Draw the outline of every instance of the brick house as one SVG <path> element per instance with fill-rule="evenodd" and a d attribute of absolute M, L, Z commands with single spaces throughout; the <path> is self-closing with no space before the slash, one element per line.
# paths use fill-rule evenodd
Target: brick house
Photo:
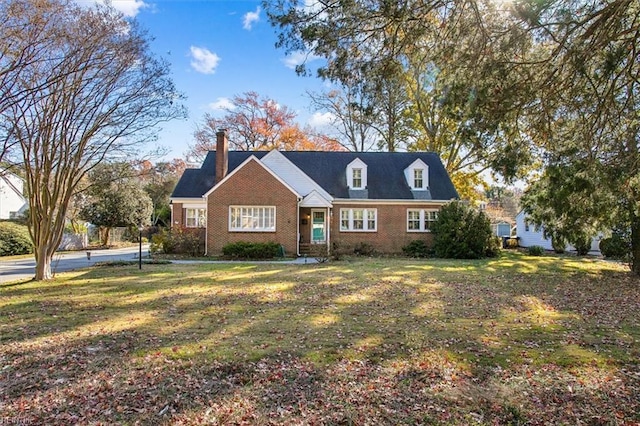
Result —
<path fill-rule="evenodd" d="M 315 245 L 326 245 L 329 249 L 334 242 L 345 246 L 366 243 L 381 253 L 397 253 L 412 240 L 421 239 L 431 242 L 430 226 L 441 206 L 459 197 L 438 156 L 427 152 L 390 152 L 244 151 L 229 151 L 225 131 L 218 131 L 216 150 L 209 152 L 200 169 L 186 169 L 171 196 L 172 225 L 205 229 L 207 255 L 218 255 L 226 244 L 239 241 L 262 242 L 277 242 L 283 246 L 287 255 L 306 253 Z"/>

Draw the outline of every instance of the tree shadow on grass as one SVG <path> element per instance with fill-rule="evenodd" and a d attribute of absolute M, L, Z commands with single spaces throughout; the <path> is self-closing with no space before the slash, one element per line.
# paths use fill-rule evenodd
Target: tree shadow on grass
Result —
<path fill-rule="evenodd" d="M 92 270 L 42 287 L 12 287 L 0 315 L 12 318 L 2 330 L 7 332 L 0 355 L 3 364 L 0 413 L 4 418 L 27 418 L 36 423 L 74 424 L 95 422 L 157 424 L 203 424 L 277 423 L 364 424 L 508 422 L 592 422 L 598 411 L 637 420 L 638 402 L 629 397 L 640 387 L 639 378 L 622 371 L 634 371 L 639 326 L 632 310 L 639 297 L 625 275 L 610 274 L 608 286 L 603 286 L 599 275 L 573 266 L 553 265 L 537 273 L 494 265 L 496 271 L 511 271 L 508 275 L 486 270 L 487 263 L 423 264 L 405 261 L 374 260 L 312 267 L 275 265 L 245 266 L 151 267 L 141 275 L 129 266 L 117 271 Z M 622 329 L 626 336 L 597 341 Z M 622 296 L 627 300 L 624 307 L 615 306 Z M 614 322 L 614 312 L 628 320 Z M 595 312 L 582 309 L 589 300 Z"/>

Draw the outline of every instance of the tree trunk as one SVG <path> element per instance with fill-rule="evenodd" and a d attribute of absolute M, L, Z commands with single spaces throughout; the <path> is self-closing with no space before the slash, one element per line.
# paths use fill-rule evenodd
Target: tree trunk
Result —
<path fill-rule="evenodd" d="M 109 227 L 102 227 L 101 229 L 100 227 L 101 236 L 101 240 L 102 246 L 107 247 L 109 247 L 108 246 L 110 242 L 110 232 L 111 228 Z"/>
<path fill-rule="evenodd" d="M 640 275 L 640 218 L 633 214 L 632 213 L 631 228 L 631 270 L 634 275 Z"/>
<path fill-rule="evenodd" d="M 52 259 L 52 255 L 48 253 L 48 249 L 47 245 L 43 245 L 37 249 L 36 256 L 35 281 L 39 281 L 44 280 L 49 280 L 53 278 L 51 267 Z"/>

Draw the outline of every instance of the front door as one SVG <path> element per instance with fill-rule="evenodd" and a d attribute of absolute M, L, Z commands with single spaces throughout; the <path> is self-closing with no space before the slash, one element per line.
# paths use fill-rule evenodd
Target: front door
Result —
<path fill-rule="evenodd" d="M 311 243 L 322 243 L 326 242 L 326 223 L 325 218 L 326 218 L 324 210 L 311 210 L 312 228 Z"/>

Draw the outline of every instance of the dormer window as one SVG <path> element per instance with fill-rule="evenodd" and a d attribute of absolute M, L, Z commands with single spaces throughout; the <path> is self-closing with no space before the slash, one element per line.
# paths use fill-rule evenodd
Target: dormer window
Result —
<path fill-rule="evenodd" d="M 359 169 L 353 169 L 352 172 L 352 180 L 353 188 L 356 189 L 362 188 L 362 169 L 358 168 Z"/>
<path fill-rule="evenodd" d="M 417 159 L 410 165 L 405 169 L 405 176 L 407 183 L 411 190 L 418 191 L 426 191 L 429 187 L 428 170 L 428 166 L 421 159 Z"/>
<path fill-rule="evenodd" d="M 367 188 L 367 165 L 363 161 L 357 158 L 347 165 L 346 174 L 348 188 L 354 190 L 363 190 Z"/>
<path fill-rule="evenodd" d="M 414 169 L 414 183 L 413 187 L 416 188 L 422 188 L 424 187 L 423 182 L 423 176 L 424 170 L 422 169 Z"/>

